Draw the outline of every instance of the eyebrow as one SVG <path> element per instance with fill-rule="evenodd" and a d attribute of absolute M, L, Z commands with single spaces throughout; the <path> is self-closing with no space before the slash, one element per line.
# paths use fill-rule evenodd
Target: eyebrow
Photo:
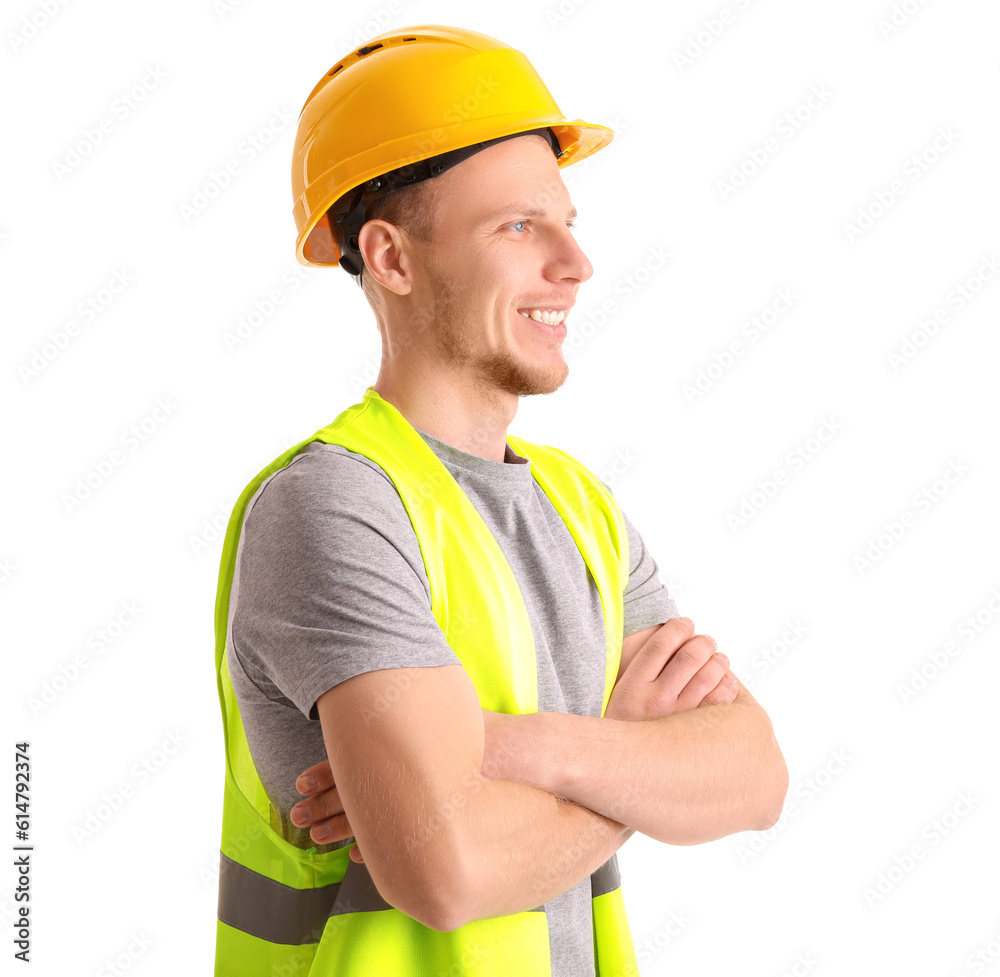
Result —
<path fill-rule="evenodd" d="M 508 216 L 529 217 L 546 217 L 548 212 L 527 206 L 521 207 L 514 205 L 491 213 L 482 218 L 478 223 L 481 225 L 492 223 Z M 567 216 L 569 220 L 574 220 L 578 215 L 578 210 L 574 207 Z"/>

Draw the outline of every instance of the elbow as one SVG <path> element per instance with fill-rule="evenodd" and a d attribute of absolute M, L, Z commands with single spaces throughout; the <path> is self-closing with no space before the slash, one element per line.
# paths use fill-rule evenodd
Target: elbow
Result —
<path fill-rule="evenodd" d="M 424 923 L 429 928 L 441 932 L 451 932 L 460 928 L 471 921 L 461 909 L 453 904 L 441 908 L 434 914 L 430 915 Z"/>
<path fill-rule="evenodd" d="M 477 889 L 469 883 L 468 862 L 456 849 L 454 854 L 441 865 L 433 887 L 428 886 L 425 891 L 430 909 L 424 924 L 438 932 L 452 932 L 479 918 L 473 896 Z"/>
<path fill-rule="evenodd" d="M 464 889 L 453 870 L 446 870 L 443 874 L 414 888 L 410 901 L 410 908 L 402 910 L 430 929 L 440 932 L 450 932 L 458 929 L 471 921 Z"/>
<path fill-rule="evenodd" d="M 451 895 L 437 891 L 433 891 L 428 888 L 423 891 L 415 891 L 393 906 L 428 928 L 440 932 L 450 932 L 459 928 L 469 921 L 463 911 L 458 899 Z"/>
<path fill-rule="evenodd" d="M 465 863 L 456 845 L 437 844 L 432 850 L 424 852 L 420 867 L 407 875 L 393 874 L 392 882 L 383 890 L 373 873 L 373 880 L 390 905 L 431 929 L 441 932 L 453 931 L 471 921 L 469 891 L 466 881 Z"/>

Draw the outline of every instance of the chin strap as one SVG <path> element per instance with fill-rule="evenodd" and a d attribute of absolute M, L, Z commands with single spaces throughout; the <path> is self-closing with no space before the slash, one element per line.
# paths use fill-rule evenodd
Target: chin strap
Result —
<path fill-rule="evenodd" d="M 455 150 L 392 170 L 357 187 L 342 196 L 328 211 L 329 218 L 335 221 L 343 233 L 343 253 L 338 264 L 357 279 L 359 286 L 364 265 L 358 245 L 358 236 L 365 221 L 368 208 L 374 200 L 392 191 L 437 176 L 485 148 L 508 139 L 529 134 L 540 134 L 547 138 L 557 159 L 563 154 L 558 140 L 550 127 L 502 136 Z"/>

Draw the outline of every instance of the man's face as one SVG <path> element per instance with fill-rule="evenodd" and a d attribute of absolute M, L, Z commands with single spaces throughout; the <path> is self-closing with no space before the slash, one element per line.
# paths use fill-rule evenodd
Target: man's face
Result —
<path fill-rule="evenodd" d="M 548 141 L 536 134 L 507 140 L 479 152 L 434 179 L 431 241 L 415 242 L 418 268 L 410 298 L 427 322 L 417 341 L 432 344 L 432 361 L 451 377 L 460 372 L 473 384 L 520 396 L 554 392 L 564 383 L 569 371 L 561 349 L 566 325 L 550 326 L 522 315 L 527 310 L 570 310 L 580 284 L 590 278 L 594 270 L 567 227 L 576 214 Z"/>

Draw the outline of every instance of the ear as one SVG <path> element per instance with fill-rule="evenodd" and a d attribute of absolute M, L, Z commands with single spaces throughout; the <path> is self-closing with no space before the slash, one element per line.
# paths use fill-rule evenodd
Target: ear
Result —
<path fill-rule="evenodd" d="M 389 290 L 400 295 L 408 294 L 413 288 L 413 258 L 408 237 L 401 228 L 388 222 L 376 219 L 364 222 L 359 235 L 358 246 L 364 259 L 364 272 Z"/>

